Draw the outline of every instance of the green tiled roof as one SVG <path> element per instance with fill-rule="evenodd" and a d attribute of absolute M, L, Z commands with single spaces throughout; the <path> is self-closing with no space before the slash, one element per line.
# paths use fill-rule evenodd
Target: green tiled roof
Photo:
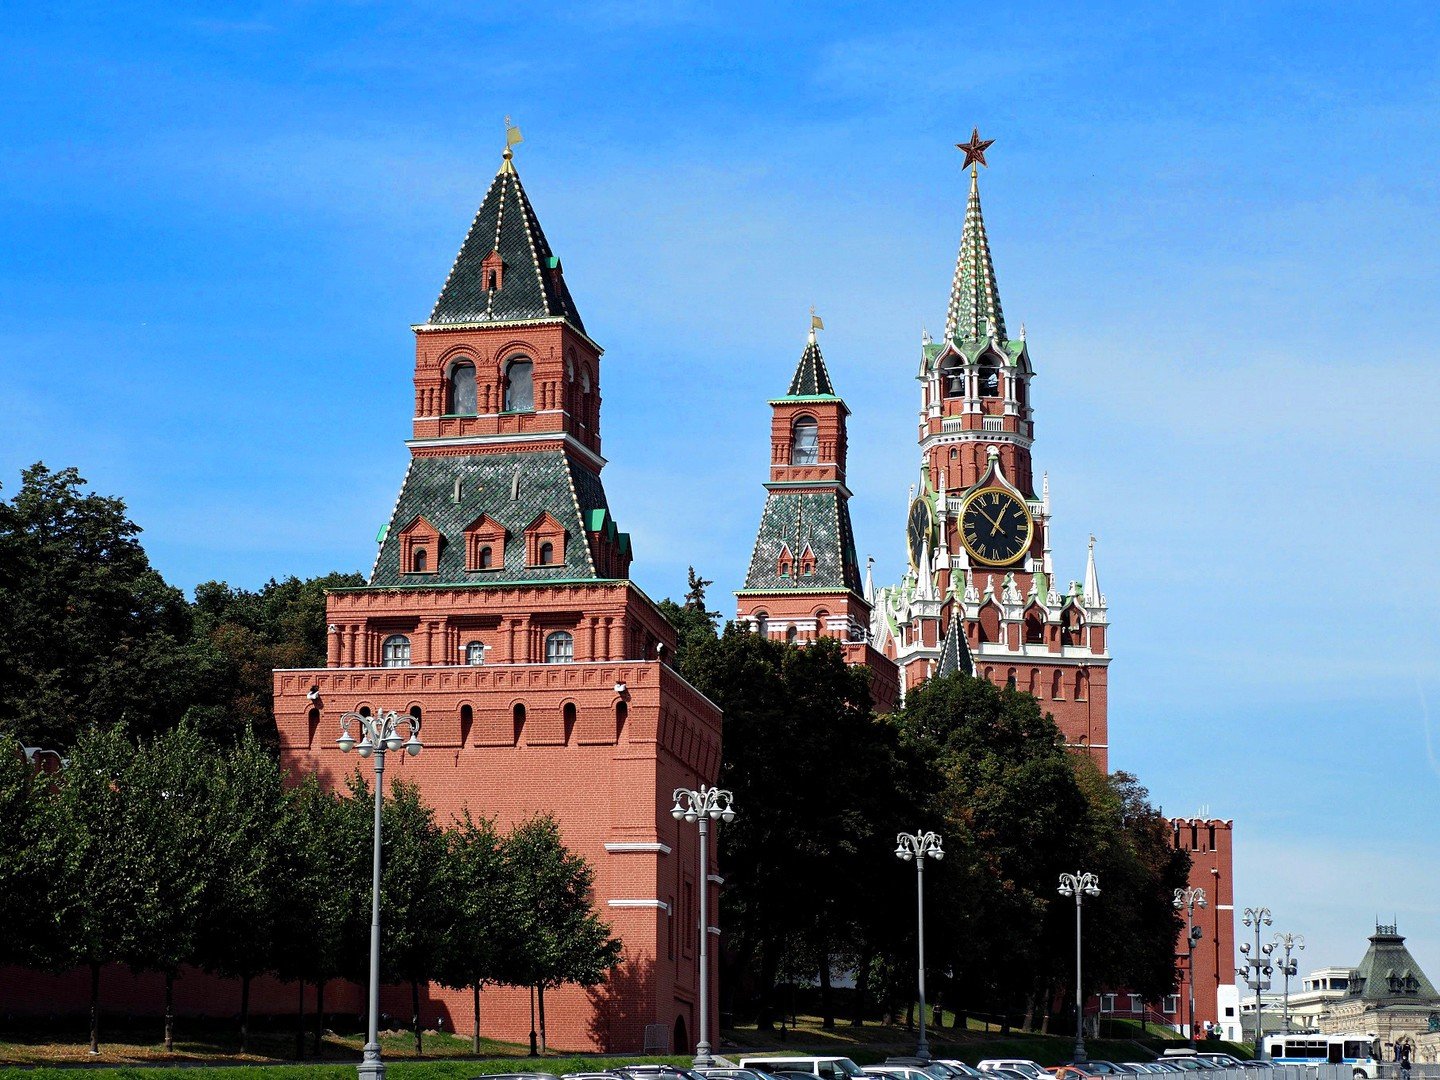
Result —
<path fill-rule="evenodd" d="M 834 396 L 834 390 L 819 347 L 812 335 L 803 351 L 788 391 L 788 396 Z"/>
<path fill-rule="evenodd" d="M 946 340 L 981 341 L 990 338 L 1003 342 L 1007 338 L 1002 310 L 979 198 L 977 176 L 973 171 L 947 317 Z"/>
<path fill-rule="evenodd" d="M 1376 933 L 1369 938 L 1370 946 L 1350 982 L 1347 994 L 1365 1001 L 1408 999 L 1431 1003 L 1439 996 L 1434 987 L 1414 959 L 1393 925 L 1377 926 Z"/>
<path fill-rule="evenodd" d="M 554 256 L 511 162 L 507 158 L 488 189 L 429 318 L 430 324 L 459 324 L 564 318 L 584 333 L 584 327 L 561 272 L 559 259 Z M 482 269 L 483 260 L 495 250 L 504 262 L 499 289 L 489 290 Z"/>
<path fill-rule="evenodd" d="M 412 458 L 369 582 L 371 586 L 550 581 L 597 578 L 587 542 L 587 525 L 610 518 L 601 479 L 561 450 L 537 450 L 518 453 Z M 464 530 L 484 513 L 508 529 L 503 568 L 484 571 L 465 570 Z M 421 514 L 442 536 L 434 573 L 402 574 L 400 570 L 401 532 Z M 540 568 L 525 565 L 524 530 L 543 512 L 549 512 L 567 532 L 564 562 Z M 458 479 L 460 500 L 454 499 Z"/>
<path fill-rule="evenodd" d="M 764 507 L 750 566 L 743 587 L 745 591 L 811 591 L 819 589 L 846 589 L 859 593 L 862 587 L 847 502 L 838 490 L 805 493 L 771 490 Z M 781 551 L 787 544 L 797 566 L 797 577 L 781 577 L 777 571 Z M 807 544 L 815 556 L 815 573 L 808 577 L 798 574 L 798 563 Z"/>

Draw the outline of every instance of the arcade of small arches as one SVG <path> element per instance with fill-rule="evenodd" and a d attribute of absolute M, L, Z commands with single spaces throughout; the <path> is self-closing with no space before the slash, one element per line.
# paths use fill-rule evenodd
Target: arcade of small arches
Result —
<path fill-rule="evenodd" d="M 574 663 L 574 635 L 568 631 L 553 631 L 546 635 L 544 641 L 544 663 L 551 664 Z M 397 633 L 386 637 L 382 644 L 382 667 L 411 667 L 411 642 L 409 636 Z M 478 640 L 469 640 L 461 648 L 466 666 L 479 666 L 484 664 L 486 651 L 493 648 Z"/>
<path fill-rule="evenodd" d="M 472 572 L 504 570 L 506 545 L 510 535 L 505 527 L 487 515 L 482 515 L 467 527 L 464 534 L 465 570 Z M 542 513 L 525 529 L 523 537 L 526 567 L 539 568 L 564 565 L 568 535 L 564 527 L 548 513 Z M 438 571 L 438 553 L 442 540 L 439 532 L 420 514 L 401 531 L 400 560 L 402 574 L 426 574 Z M 457 479 L 456 498 L 458 502 L 460 489 Z"/>
<path fill-rule="evenodd" d="M 944 398 L 1011 399 L 1023 406 L 1028 403 L 1028 381 L 1024 372 L 1018 369 L 1006 376 L 1006 367 L 1001 358 L 993 352 L 986 352 L 973 364 L 965 364 L 961 357 L 952 353 L 940 364 L 939 372 L 941 393 Z"/>
<path fill-rule="evenodd" d="M 577 740 L 587 743 L 617 743 L 624 741 L 629 708 L 628 701 L 618 697 L 610 708 L 587 708 L 583 715 L 577 703 L 571 699 L 561 702 L 557 715 L 551 706 L 543 709 L 516 700 L 509 704 L 510 727 L 500 738 L 513 744 L 554 745 L 569 744 Z M 432 715 L 427 719 L 418 703 L 408 707 L 407 715 L 423 725 L 428 721 L 458 723 L 458 742 L 463 746 L 471 743 L 476 717 L 474 704 L 463 701 L 449 719 Z M 312 707 L 308 714 L 312 745 L 321 720 L 319 707 Z M 371 705 L 359 702 L 353 710 L 364 717 L 372 715 Z M 494 737 L 486 737 L 486 745 L 493 745 Z"/>
<path fill-rule="evenodd" d="M 563 619 L 545 615 L 534 622 L 522 617 L 500 617 L 480 622 L 386 618 L 375 627 L 364 620 L 336 622 L 329 627 L 328 662 L 332 668 L 401 668 L 416 667 L 612 663 L 618 661 L 652 661 L 666 659 L 667 647 L 650 628 L 640 623 L 628 624 L 622 616 L 568 614 Z"/>
<path fill-rule="evenodd" d="M 1011 666 L 1005 669 L 1004 684 L 1007 688 L 1023 690 L 1040 700 L 1065 701 L 1087 701 L 1089 697 L 1089 672 L 1083 668 L 1068 670 L 1061 668 L 1046 669 L 1035 667 L 1024 669 Z M 986 666 L 981 669 L 985 679 L 994 683 L 999 682 L 999 669 L 993 666 Z"/>
<path fill-rule="evenodd" d="M 492 378 L 482 378 L 483 369 L 470 354 L 459 352 L 447 360 L 443 403 L 440 411 L 447 417 L 466 417 L 484 414 L 535 412 L 537 401 L 534 361 L 526 352 L 516 350 L 496 365 Z M 580 427 L 593 428 L 598 426 L 598 395 L 594 394 L 595 381 L 590 365 L 577 357 L 573 349 L 566 356 L 563 401 L 540 400 L 539 408 L 562 407 L 579 421 Z"/>
<path fill-rule="evenodd" d="M 865 628 L 848 619 L 834 619 L 826 608 L 817 608 L 810 616 L 779 620 L 773 620 L 767 610 L 757 610 L 747 618 L 751 631 L 763 637 L 775 637 L 783 635 L 783 640 L 792 644 L 803 644 L 823 638 L 833 638 L 844 641 L 857 642 L 864 641 L 867 636 Z"/>

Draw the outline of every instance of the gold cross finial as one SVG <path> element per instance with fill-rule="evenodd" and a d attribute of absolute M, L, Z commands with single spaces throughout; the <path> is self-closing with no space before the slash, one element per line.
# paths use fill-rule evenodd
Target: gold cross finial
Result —
<path fill-rule="evenodd" d="M 992 145 L 995 140 L 981 140 L 978 133 L 978 126 L 972 130 L 972 135 L 968 143 L 957 143 L 955 147 L 965 153 L 965 158 L 963 168 L 968 167 L 978 172 L 977 165 L 989 166 L 985 158 L 985 151 Z"/>

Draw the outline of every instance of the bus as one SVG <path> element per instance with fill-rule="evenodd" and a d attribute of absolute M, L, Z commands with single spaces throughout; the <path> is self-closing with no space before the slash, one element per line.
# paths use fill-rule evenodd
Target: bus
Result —
<path fill-rule="evenodd" d="M 1315 1033 L 1269 1035 L 1264 1040 L 1265 1056 L 1277 1064 L 1343 1064 L 1351 1067 L 1355 1080 L 1374 1080 L 1378 1076 L 1379 1058 L 1379 1041 L 1375 1036 L 1364 1033 L 1348 1033 L 1327 1035 Z"/>

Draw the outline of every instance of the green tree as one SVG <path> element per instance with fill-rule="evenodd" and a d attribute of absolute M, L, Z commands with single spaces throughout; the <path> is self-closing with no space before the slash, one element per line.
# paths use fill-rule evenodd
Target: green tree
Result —
<path fill-rule="evenodd" d="M 65 951 L 55 957 L 57 969 L 80 964 L 90 971 L 90 1051 L 99 1052 L 99 993 L 102 968 L 130 956 L 140 906 L 139 883 L 133 872 L 128 792 L 123 785 L 124 775 L 137 750 L 122 725 L 111 728 L 91 728 L 81 733 L 70 752 L 69 767 L 57 778 L 56 825 L 65 855 L 60 895 L 74 899 L 53 913 Z"/>
<path fill-rule="evenodd" d="M 449 852 L 445 864 L 447 876 L 444 887 L 453 901 L 450 921 L 445 928 L 437 971 L 440 982 L 454 989 L 471 989 L 473 1008 L 472 1052 L 481 1053 L 480 994 L 483 986 L 498 980 L 503 971 L 503 958 L 514 945 L 514 932 L 507 919 L 509 881 L 502 838 L 488 818 L 473 819 L 467 808 L 457 826 L 447 833 Z"/>
<path fill-rule="evenodd" d="M 88 723 L 124 717 L 132 729 L 146 734 L 168 727 L 191 701 L 190 611 L 181 592 L 168 586 L 150 565 L 122 500 L 85 491 L 85 482 L 74 468 L 53 472 L 39 462 L 23 471 L 21 487 L 10 502 L 0 502 L 0 648 L 8 661 L 0 670 L 0 718 L 29 742 L 57 748 L 69 747 Z"/>
<path fill-rule="evenodd" d="M 698 577 L 693 566 L 688 569 L 688 591 L 680 604 L 666 598 L 657 605 L 662 613 L 675 629 L 677 634 L 677 651 L 671 663 L 679 670 L 683 670 L 686 658 L 694 648 L 703 648 L 713 643 L 717 635 L 717 626 L 721 618 L 720 613 L 709 610 L 706 605 L 706 589 L 714 582 Z"/>
<path fill-rule="evenodd" d="M 540 1050 L 546 1049 L 544 990 L 569 983 L 591 988 L 602 983 L 620 956 L 621 942 L 612 936 L 610 928 L 593 909 L 593 871 L 587 861 L 564 846 L 555 819 L 539 815 L 516 826 L 506 837 L 503 845 L 507 877 L 512 886 L 506 919 L 512 928 L 513 942 L 503 978 L 507 983 L 535 987 L 538 998 Z"/>
<path fill-rule="evenodd" d="M 951 967 L 958 986 L 970 986 L 983 993 L 1007 1020 L 1031 1000 L 1036 985 L 1053 983 L 1065 953 L 1046 946 L 1044 928 L 1060 872 L 1074 869 L 1089 808 L 1075 777 L 1075 763 L 1054 723 L 1030 694 L 995 687 L 986 680 L 958 674 L 931 678 L 912 691 L 892 720 L 907 751 L 934 771 L 926 808 L 944 836 L 947 858 L 936 874 L 927 873 L 927 907 L 940 934 L 926 946 L 934 967 Z"/>
<path fill-rule="evenodd" d="M 19 913 L 0 940 L 0 963 L 39 967 L 55 960 L 60 952 L 59 927 L 65 909 L 75 900 L 66 888 L 65 873 L 66 862 L 65 837 L 59 825 L 58 779 L 46 769 L 58 769 L 58 763 L 47 754 L 32 764 L 18 740 L 0 734 L 0 819 L 6 823 L 6 842 L 0 845 L 0 910 Z"/>
<path fill-rule="evenodd" d="M 288 878 L 275 930 L 277 975 L 298 984 L 297 1056 L 304 1055 L 304 986 L 307 981 L 316 987 L 316 1010 L 313 1034 L 313 1053 L 319 1053 L 323 1033 L 324 995 L 327 983 L 355 967 L 346 956 L 356 952 L 357 939 L 366 937 L 359 929 L 368 924 L 370 877 L 369 849 L 370 822 L 367 816 L 360 835 L 352 832 L 362 826 L 347 814 L 347 805 L 312 774 L 288 791 L 282 838 Z M 365 810 L 371 809 L 367 794 Z"/>
<path fill-rule="evenodd" d="M 174 1046 L 174 985 L 183 965 L 198 962 L 202 921 L 208 904 L 216 900 L 224 869 L 219 835 L 226 824 L 217 812 L 221 782 L 214 748 L 191 724 L 183 723 L 141 744 L 119 776 L 129 867 L 137 894 L 134 929 L 125 958 L 134 968 L 159 972 L 164 977 L 164 1047 L 169 1052 Z"/>
<path fill-rule="evenodd" d="M 726 737 L 720 784 L 734 791 L 738 817 L 719 832 L 718 850 L 727 880 L 726 984 L 754 986 L 761 1026 L 774 1024 L 774 990 L 782 960 L 804 939 L 806 956 L 814 957 L 826 1024 L 835 1023 L 829 975 L 835 966 L 862 967 L 894 938 L 893 904 L 878 904 L 863 885 L 892 873 L 894 837 L 899 828 L 913 829 L 913 778 L 894 729 L 873 717 L 866 670 L 847 666 L 839 644 L 827 639 L 799 648 L 770 640 L 731 624 L 721 637 L 698 643 L 684 657 L 681 673 L 726 712 Z M 792 903 L 797 892 L 812 899 L 803 905 Z"/>
<path fill-rule="evenodd" d="M 211 827 L 215 875 L 209 884 L 199 926 L 200 960 L 202 968 L 240 981 L 239 1033 L 241 1054 L 248 1052 L 251 980 L 274 966 L 278 929 L 285 906 L 295 904 L 294 888 L 300 867 L 289 834 L 293 827 L 291 801 L 285 794 L 281 769 L 251 729 L 246 728 L 214 778 Z"/>
<path fill-rule="evenodd" d="M 420 988 L 437 974 L 445 929 L 451 922 L 452 898 L 445 887 L 447 879 L 447 842 L 433 808 L 424 801 L 417 786 L 397 778 L 383 801 L 382 815 L 381 906 L 382 915 L 381 972 L 388 981 L 409 983 L 412 993 L 412 1024 L 417 1055 L 423 1052 Z M 345 802 L 346 834 L 352 846 L 352 880 L 365 882 L 363 912 L 369 912 L 373 794 L 358 768 L 348 781 L 350 797 Z M 351 962 L 368 955 L 355 950 Z"/>

